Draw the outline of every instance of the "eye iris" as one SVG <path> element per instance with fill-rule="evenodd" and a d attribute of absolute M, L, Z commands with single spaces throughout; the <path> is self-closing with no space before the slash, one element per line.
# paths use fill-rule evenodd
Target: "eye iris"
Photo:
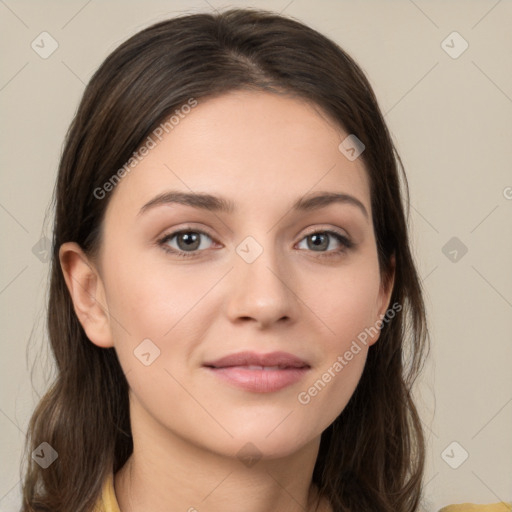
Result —
<path fill-rule="evenodd" d="M 192 250 L 197 249 L 200 244 L 200 235 L 197 233 L 186 232 L 188 233 L 183 233 L 178 235 L 177 239 L 178 245 L 182 250 Z M 186 245 L 184 246 L 181 244 L 182 240 Z"/>
<path fill-rule="evenodd" d="M 313 241 L 312 242 L 312 245 L 308 244 L 310 249 L 311 248 L 316 248 L 327 249 L 328 245 L 328 237 L 324 234 L 312 234 L 314 235 L 310 235 L 309 240 Z M 323 236 L 323 240 L 321 239 Z"/>

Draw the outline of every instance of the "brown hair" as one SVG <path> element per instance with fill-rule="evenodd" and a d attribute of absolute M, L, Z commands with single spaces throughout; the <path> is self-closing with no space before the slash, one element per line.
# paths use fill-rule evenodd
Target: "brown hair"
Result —
<path fill-rule="evenodd" d="M 101 224 L 110 195 L 101 200 L 92 193 L 118 171 L 160 123 L 191 98 L 204 99 L 238 89 L 267 90 L 295 95 L 317 105 L 350 134 L 355 134 L 367 148 L 361 156 L 369 177 L 374 227 L 382 280 L 391 278 L 393 255 L 397 263 L 391 301 L 404 307 L 382 330 L 380 340 L 370 347 L 362 377 L 346 408 L 323 433 L 312 480 L 337 512 L 363 510 L 386 512 L 411 512 L 419 507 L 425 455 L 424 439 L 418 413 L 411 396 L 411 388 L 421 368 L 429 345 L 421 287 L 410 250 L 399 171 L 403 177 L 408 205 L 409 192 L 401 161 L 391 139 L 370 84 L 357 64 L 335 43 L 302 23 L 273 13 L 250 9 L 233 9 L 217 14 L 187 15 L 157 23 L 131 37 L 110 54 L 89 82 L 67 136 L 60 164 L 56 189 L 50 292 L 47 317 L 50 341 L 57 368 L 57 377 L 31 417 L 26 448 L 27 467 L 23 489 L 23 511 L 91 512 L 105 478 L 122 467 L 132 451 L 127 382 L 113 348 L 103 349 L 90 342 L 76 316 L 59 262 L 59 248 L 63 242 L 76 241 L 88 255 L 94 256 L 101 241 Z M 58 459 L 44 470 L 29 457 L 41 442 L 47 442 L 59 453 Z"/>

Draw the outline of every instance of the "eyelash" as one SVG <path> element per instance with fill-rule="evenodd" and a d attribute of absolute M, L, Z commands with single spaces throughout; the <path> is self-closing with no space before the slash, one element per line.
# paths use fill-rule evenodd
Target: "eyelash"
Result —
<path fill-rule="evenodd" d="M 186 251 L 180 251 L 169 247 L 166 242 L 168 242 L 178 235 L 186 233 L 195 233 L 205 235 L 213 241 L 213 237 L 204 231 L 197 229 L 189 228 L 185 228 L 165 235 L 156 242 L 160 245 L 165 252 L 175 255 L 181 258 L 197 257 L 204 250 Z M 339 249 L 324 252 L 322 251 L 318 252 L 318 256 L 321 258 L 329 258 L 338 256 L 355 246 L 353 242 L 345 236 L 333 230 L 318 230 L 307 234 L 301 239 L 301 241 L 310 236 L 318 234 L 327 234 L 331 235 L 341 244 L 341 248 Z"/>

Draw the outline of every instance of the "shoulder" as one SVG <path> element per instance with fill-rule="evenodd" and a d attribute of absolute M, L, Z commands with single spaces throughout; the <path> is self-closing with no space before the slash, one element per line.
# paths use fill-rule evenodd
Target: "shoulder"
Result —
<path fill-rule="evenodd" d="M 439 510 L 438 512 L 512 512 L 512 503 L 499 502 L 501 503 L 487 504 L 474 504 L 468 503 L 449 505 Z"/>
<path fill-rule="evenodd" d="M 105 480 L 102 488 L 102 492 L 100 497 L 96 503 L 93 512 L 120 512 L 119 506 L 116 499 L 113 480 L 113 475 L 111 472 Z"/>

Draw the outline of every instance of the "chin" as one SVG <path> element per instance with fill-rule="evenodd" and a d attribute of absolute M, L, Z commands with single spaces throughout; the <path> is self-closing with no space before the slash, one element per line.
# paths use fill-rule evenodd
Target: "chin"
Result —
<path fill-rule="evenodd" d="M 235 431 L 231 431 L 233 438 L 217 437 L 215 445 L 211 447 L 214 451 L 223 455 L 234 456 L 242 460 L 247 459 L 255 459 L 270 460 L 288 457 L 300 450 L 310 443 L 319 442 L 321 432 L 310 432 L 304 428 L 304 425 L 297 425 L 289 424 L 285 426 L 286 421 L 272 432 L 267 421 L 262 421 L 248 425 Z"/>

